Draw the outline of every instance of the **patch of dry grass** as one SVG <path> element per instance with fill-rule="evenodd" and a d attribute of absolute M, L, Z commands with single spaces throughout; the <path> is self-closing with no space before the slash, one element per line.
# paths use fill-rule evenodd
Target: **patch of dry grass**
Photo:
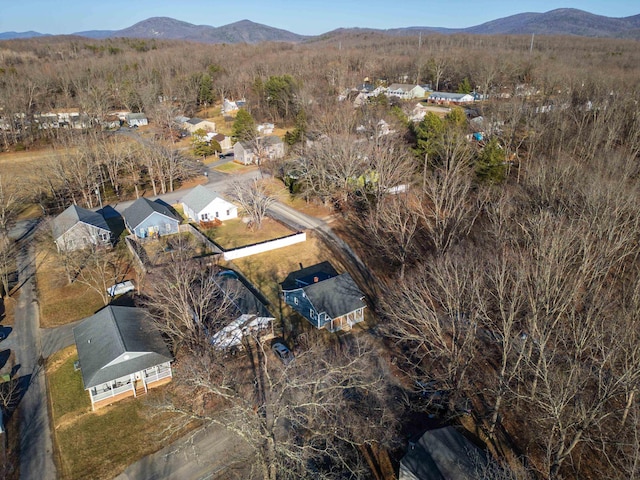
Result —
<path fill-rule="evenodd" d="M 70 480 L 90 478 L 98 480 L 112 478 L 120 473 L 131 463 L 158 450 L 195 426 L 188 425 L 180 429 L 167 429 L 172 418 L 169 414 L 151 415 L 156 412 L 146 404 L 145 399 L 151 400 L 161 395 L 164 387 L 153 389 L 143 398 L 129 398 L 91 413 L 89 394 L 83 388 L 81 372 L 73 370 L 73 363 L 77 358 L 76 348 L 72 346 L 53 355 L 47 360 L 46 371 L 50 394 L 53 417 L 55 446 L 60 478 Z"/>
<path fill-rule="evenodd" d="M 234 260 L 227 265 L 239 271 L 257 288 L 264 294 L 274 307 L 278 307 L 280 303 L 279 298 L 279 285 L 290 272 L 300 269 L 300 264 L 305 267 L 327 260 L 331 260 L 330 254 L 320 241 L 308 234 L 306 242 L 301 243 L 244 258 Z M 275 315 L 279 317 L 279 312 L 273 311 Z"/>
<path fill-rule="evenodd" d="M 43 248 L 39 248 L 36 257 L 36 281 L 40 310 L 40 328 L 49 328 L 70 323 L 91 315 L 104 305 L 100 295 L 88 286 L 77 283 L 69 284 L 62 266 L 56 254 Z"/>
<path fill-rule="evenodd" d="M 10 326 L 14 324 L 15 320 L 15 310 L 19 296 L 19 292 L 16 292 L 11 296 L 4 299 L 0 299 L 0 323 L 5 326 Z"/>
<path fill-rule="evenodd" d="M 230 249 L 253 244 L 290 235 L 294 232 L 280 223 L 270 218 L 265 218 L 259 230 L 252 230 L 239 218 L 224 221 L 220 226 L 209 229 L 203 233 L 225 249 Z"/>

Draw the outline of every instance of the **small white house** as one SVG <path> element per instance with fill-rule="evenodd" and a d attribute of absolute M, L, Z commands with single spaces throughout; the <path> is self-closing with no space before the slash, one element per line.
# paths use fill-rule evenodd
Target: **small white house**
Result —
<path fill-rule="evenodd" d="M 401 84 L 392 84 L 387 88 L 386 92 L 385 92 L 387 96 L 395 96 L 406 100 L 416 98 L 423 98 L 426 93 L 425 89 L 421 85 Z"/>
<path fill-rule="evenodd" d="M 250 142 L 237 142 L 234 146 L 234 161 L 245 165 L 254 164 L 260 164 L 262 161 L 275 159 L 283 157 L 285 153 L 284 144 L 278 136 L 272 135 L 271 136 L 259 137 L 254 141 Z"/>
<path fill-rule="evenodd" d="M 475 97 L 471 94 L 456 93 L 442 92 L 433 92 L 428 96 L 428 101 L 430 102 L 446 104 L 452 103 L 453 104 L 458 104 L 471 103 L 475 101 Z"/>
<path fill-rule="evenodd" d="M 144 113 L 127 113 L 125 120 L 129 127 L 135 127 L 144 126 L 148 125 L 148 119 Z"/>
<path fill-rule="evenodd" d="M 193 222 L 209 222 L 217 219 L 221 221 L 233 218 L 237 218 L 238 214 L 237 207 L 223 198 L 217 193 L 199 185 L 191 190 L 182 200 L 182 204 L 185 215 Z"/>

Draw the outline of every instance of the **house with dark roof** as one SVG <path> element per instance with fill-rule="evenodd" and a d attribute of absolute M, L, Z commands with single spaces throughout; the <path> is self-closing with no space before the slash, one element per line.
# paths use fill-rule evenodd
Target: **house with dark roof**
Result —
<path fill-rule="evenodd" d="M 73 329 L 84 387 L 89 393 L 93 410 L 131 396 L 136 397 L 146 393 L 149 389 L 168 383 L 173 378 L 170 363 L 173 359 L 159 331 L 155 329 L 145 310 L 132 307 L 108 306 L 85 319 Z"/>
<path fill-rule="evenodd" d="M 199 184 L 189 192 L 182 200 L 182 204 L 185 215 L 193 222 L 209 222 L 217 219 L 222 221 L 233 218 L 237 218 L 238 214 L 237 207 L 215 192 Z"/>
<path fill-rule="evenodd" d="M 111 246 L 112 238 L 112 233 L 110 229 L 102 215 L 96 212 L 73 205 L 52 220 L 52 224 L 53 238 L 59 251 L 71 251 L 87 247 L 91 245 L 98 246 Z"/>
<path fill-rule="evenodd" d="M 351 329 L 354 325 L 364 320 L 364 311 L 366 307 L 363 294 L 353 279 L 348 273 L 338 274 L 329 262 L 324 262 L 319 264 L 304 268 L 289 274 L 281 285 L 284 301 L 296 311 L 306 318 L 312 325 L 319 329 L 325 328 L 332 332 Z"/>
<path fill-rule="evenodd" d="M 213 334 L 211 338 L 211 344 L 218 348 L 240 347 L 244 336 L 257 333 L 271 327 L 275 319 L 268 309 L 268 300 L 245 279 L 233 270 L 224 270 L 214 275 L 214 280 L 231 305 L 232 315 L 236 318 L 223 328 Z"/>
<path fill-rule="evenodd" d="M 199 130 L 203 130 L 209 132 L 216 132 L 216 125 L 214 121 L 207 120 L 194 117 L 189 119 L 183 123 L 183 128 L 191 133 L 194 133 Z"/>
<path fill-rule="evenodd" d="M 123 211 L 122 215 L 127 229 L 138 238 L 157 237 L 178 233 L 179 229 L 180 219 L 171 211 L 167 205 L 141 197 Z"/>
<path fill-rule="evenodd" d="M 486 477 L 480 474 L 486 469 L 487 459 L 486 452 L 477 446 L 452 426 L 447 426 L 425 432 L 416 442 L 410 442 L 407 454 L 401 459 L 399 473 L 399 480 L 473 480 Z"/>

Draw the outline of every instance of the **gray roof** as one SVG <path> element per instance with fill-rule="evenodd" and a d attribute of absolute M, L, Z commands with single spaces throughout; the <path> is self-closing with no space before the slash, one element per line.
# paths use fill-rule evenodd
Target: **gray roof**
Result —
<path fill-rule="evenodd" d="M 447 99 L 456 100 L 460 99 L 470 94 L 459 93 L 439 92 L 431 92 L 430 97 Z"/>
<path fill-rule="evenodd" d="M 401 460 L 401 470 L 407 470 L 420 480 L 474 480 L 479 478 L 479 473 L 486 464 L 487 460 L 485 452 L 474 444 L 451 426 L 447 426 L 426 432 L 415 444 L 410 445 L 408 452 Z"/>
<path fill-rule="evenodd" d="M 109 227 L 103 217 L 103 216 L 98 213 L 92 211 L 75 205 L 72 205 L 53 220 L 52 227 L 54 239 L 56 240 L 79 222 L 81 222 L 108 231 L 110 231 Z"/>
<path fill-rule="evenodd" d="M 134 229 L 152 214 L 156 212 L 168 217 L 179 222 L 180 221 L 171 211 L 168 207 L 156 201 L 147 200 L 147 198 L 141 197 L 123 211 L 122 215 L 130 229 Z"/>
<path fill-rule="evenodd" d="M 317 264 L 302 268 L 299 270 L 289 273 L 285 280 L 281 284 L 283 291 L 297 289 L 315 282 L 313 281 L 316 277 L 321 281 L 337 276 L 338 273 L 328 260 Z"/>
<path fill-rule="evenodd" d="M 145 119 L 147 118 L 145 114 L 143 113 L 128 113 L 126 116 L 126 118 L 131 119 Z"/>
<path fill-rule="evenodd" d="M 408 92 L 417 87 L 420 85 L 410 84 L 404 84 L 394 83 L 388 87 L 388 90 L 401 90 L 405 92 Z"/>
<path fill-rule="evenodd" d="M 239 314 L 244 315 L 256 315 L 260 317 L 273 317 L 267 308 L 268 301 L 252 286 L 245 280 L 232 270 L 225 270 L 216 275 L 215 282 L 234 304 Z"/>
<path fill-rule="evenodd" d="M 187 120 L 186 123 L 188 123 L 195 126 L 196 125 L 204 121 L 205 120 L 198 118 L 194 117 Z"/>
<path fill-rule="evenodd" d="M 160 334 L 155 328 L 144 310 L 132 307 L 108 306 L 86 319 L 73 329 L 85 388 L 87 389 L 104 383 L 172 360 L 172 357 Z M 125 353 L 140 353 L 132 358 L 107 366 L 111 362 Z"/>
<path fill-rule="evenodd" d="M 202 211 L 207 206 L 217 198 L 222 198 L 219 194 L 200 185 L 198 185 L 189 192 L 182 200 L 182 202 L 197 213 Z"/>
<path fill-rule="evenodd" d="M 358 309 L 365 307 L 367 305 L 363 300 L 364 295 L 348 273 L 343 274 L 303 287 L 304 292 L 316 309 L 320 312 L 325 312 L 332 318 L 336 318 Z"/>

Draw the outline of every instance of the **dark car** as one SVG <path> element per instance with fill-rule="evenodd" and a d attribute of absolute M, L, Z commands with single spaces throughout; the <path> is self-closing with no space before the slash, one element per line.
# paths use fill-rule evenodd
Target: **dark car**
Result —
<path fill-rule="evenodd" d="M 287 365 L 295 358 L 290 350 L 284 343 L 277 341 L 272 344 L 271 348 L 274 353 L 283 363 L 283 364 Z"/>

